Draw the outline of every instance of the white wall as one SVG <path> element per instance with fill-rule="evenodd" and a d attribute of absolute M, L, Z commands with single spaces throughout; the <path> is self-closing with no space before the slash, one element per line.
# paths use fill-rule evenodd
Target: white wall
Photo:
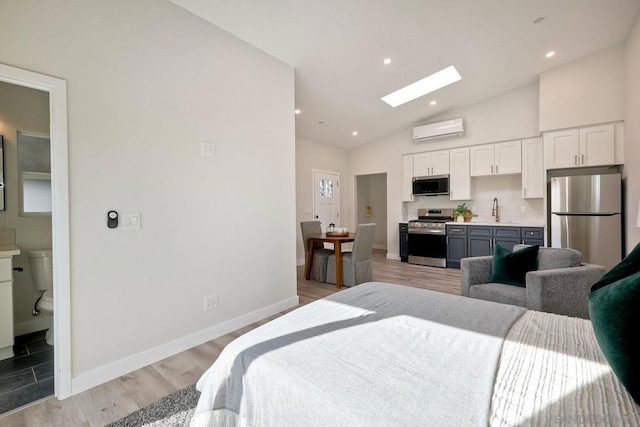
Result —
<path fill-rule="evenodd" d="M 51 321 L 51 316 L 43 314 L 34 318 L 31 313 L 35 301 L 39 295 L 32 285 L 30 266 L 26 251 L 36 249 L 51 248 L 52 241 L 51 216 L 33 216 L 19 217 L 19 191 L 17 141 L 17 130 L 41 133 L 49 133 L 49 100 L 48 93 L 32 89 L 0 82 L 0 133 L 4 138 L 5 211 L 0 213 L 0 224 L 15 231 L 17 245 L 21 250 L 21 254 L 13 258 L 13 267 L 23 267 L 23 272 L 14 272 L 14 334 L 19 335 L 47 328 Z"/>
<path fill-rule="evenodd" d="M 304 248 L 301 235 L 300 222 L 313 220 L 313 170 L 335 172 L 340 175 L 341 187 L 341 216 L 346 212 L 347 196 L 344 183 L 347 176 L 347 163 L 345 150 L 302 138 L 296 138 L 296 151 L 295 156 L 296 178 L 296 258 L 299 265 L 304 264 Z M 341 226 L 346 227 L 344 221 Z"/>
<path fill-rule="evenodd" d="M 545 72 L 540 75 L 540 131 L 543 131 L 624 120 L 625 81 L 624 77 L 625 69 L 625 50 L 624 45 L 620 44 Z"/>
<path fill-rule="evenodd" d="M 74 379 L 120 360 L 277 303 L 296 299 L 295 256 L 295 193 L 294 78 L 293 69 L 171 3 L 148 0 L 114 2 L 74 0 L 50 2 L 29 0 L 3 3 L 0 7 L 0 62 L 61 78 L 68 81 L 71 269 L 72 373 Z M 112 209 L 124 212 L 141 212 L 142 228 L 135 231 L 106 228 L 106 212 Z M 200 157 L 200 140 L 215 142 L 215 158 Z M 218 293 L 218 309 L 203 312 L 203 296 Z"/>
<path fill-rule="evenodd" d="M 460 202 L 452 202 L 445 197 L 419 198 L 417 202 L 402 203 L 400 190 L 401 166 L 401 155 L 403 154 L 473 145 L 538 136 L 538 83 L 533 83 L 466 108 L 452 111 L 431 121 L 457 117 L 465 117 L 467 133 L 462 137 L 433 141 L 417 144 L 412 142 L 412 129 L 408 129 L 364 145 L 351 149 L 347 152 L 349 169 L 348 190 L 348 200 L 354 200 L 353 176 L 382 173 L 387 173 L 387 247 L 388 257 L 399 256 L 398 237 L 398 223 L 416 216 L 418 207 L 428 206 L 437 207 L 455 206 Z M 492 178 L 474 178 L 473 200 L 470 205 L 477 203 L 479 210 L 487 200 L 492 201 L 497 189 L 501 187 L 497 180 L 503 179 L 509 189 L 513 187 L 512 178 L 507 177 L 481 184 L 476 188 L 476 181 Z M 519 192 L 512 197 L 512 190 L 505 190 L 505 209 L 517 209 L 516 215 L 522 202 L 531 207 L 529 212 L 542 212 L 542 200 L 524 202 Z M 349 226 L 355 225 L 355 211 L 353 205 L 349 212 Z"/>
<path fill-rule="evenodd" d="M 624 116 L 625 122 L 625 165 L 624 169 L 626 189 L 626 248 L 629 253 L 640 241 L 640 230 L 636 226 L 640 196 L 640 81 L 638 77 L 640 73 L 640 15 L 639 15 L 626 41 L 625 48 L 626 57 L 624 78 L 625 90 Z"/>

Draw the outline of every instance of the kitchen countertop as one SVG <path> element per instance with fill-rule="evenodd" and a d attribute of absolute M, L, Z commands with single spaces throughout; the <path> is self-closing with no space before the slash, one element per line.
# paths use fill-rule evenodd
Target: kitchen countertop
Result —
<path fill-rule="evenodd" d="M 471 225 L 486 226 L 500 226 L 523 227 L 544 227 L 544 224 L 534 221 L 512 222 L 495 222 L 473 221 L 469 222 L 458 222 L 456 221 L 446 222 L 446 225 L 463 225 L 467 226 Z"/>

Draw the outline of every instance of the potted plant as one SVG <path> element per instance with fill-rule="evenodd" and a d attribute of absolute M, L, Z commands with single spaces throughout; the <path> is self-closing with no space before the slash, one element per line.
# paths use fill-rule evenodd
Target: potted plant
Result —
<path fill-rule="evenodd" d="M 468 222 L 471 220 L 472 216 L 472 211 L 467 208 L 466 203 L 462 203 L 455 208 L 453 212 L 454 216 L 457 221 L 463 221 Z M 463 218 L 461 219 L 458 218 Z"/>

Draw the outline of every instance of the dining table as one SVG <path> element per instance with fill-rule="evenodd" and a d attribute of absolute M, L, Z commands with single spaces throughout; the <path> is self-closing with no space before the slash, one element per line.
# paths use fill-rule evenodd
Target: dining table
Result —
<path fill-rule="evenodd" d="M 306 280 L 310 279 L 311 270 L 313 262 L 314 247 L 317 242 L 323 243 L 331 243 L 334 245 L 336 280 L 336 288 L 341 289 L 343 282 L 343 273 L 342 252 L 341 243 L 353 242 L 355 238 L 355 233 L 336 234 L 332 233 L 309 234 L 308 248 L 310 249 L 306 252 L 305 269 L 305 276 Z"/>

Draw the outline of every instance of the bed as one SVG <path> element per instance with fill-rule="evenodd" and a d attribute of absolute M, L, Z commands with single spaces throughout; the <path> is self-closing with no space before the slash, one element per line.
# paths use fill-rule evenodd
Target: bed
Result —
<path fill-rule="evenodd" d="M 640 426 L 640 409 L 612 372 L 599 349 L 589 321 L 527 310 L 523 308 L 386 283 L 372 282 L 345 290 L 297 309 L 253 330 L 230 343 L 196 384 L 201 394 L 191 425 L 196 426 L 430 426 L 585 425 L 594 424 Z"/>

